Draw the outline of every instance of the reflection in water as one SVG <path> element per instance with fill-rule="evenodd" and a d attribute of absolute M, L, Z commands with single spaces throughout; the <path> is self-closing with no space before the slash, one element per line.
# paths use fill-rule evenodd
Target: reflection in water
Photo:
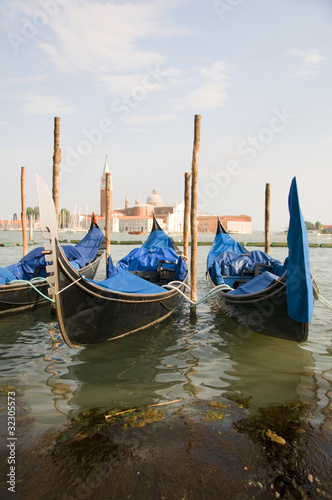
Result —
<path fill-rule="evenodd" d="M 66 415 L 67 411 L 61 409 L 61 407 L 64 402 L 68 402 L 72 394 L 72 390 L 69 384 L 63 383 L 60 379 L 59 381 L 60 371 L 56 370 L 59 359 L 57 353 L 59 346 L 63 345 L 63 341 L 59 333 L 58 329 L 58 325 L 53 323 L 49 325 L 48 332 L 52 340 L 52 348 L 51 352 L 44 356 L 44 361 L 49 362 L 45 369 L 46 374 L 52 374 L 47 380 L 46 385 L 51 388 L 51 392 L 56 396 L 53 399 L 55 408 L 61 413 Z"/>
<path fill-rule="evenodd" d="M 316 409 L 314 421 L 318 423 L 331 409 L 332 354 L 331 343 L 331 313 L 318 304 L 315 310 L 308 341 L 301 345 L 248 332 L 221 315 L 214 299 L 197 307 L 197 322 L 193 325 L 189 320 L 189 309 L 187 303 L 170 319 L 151 329 L 114 341 L 78 349 L 70 349 L 61 340 L 49 308 L 20 315 L 15 318 L 3 318 L 0 323 L 0 376 L 3 384 L 10 383 L 25 390 L 23 394 L 26 405 L 31 406 L 31 414 L 36 420 L 36 426 L 47 426 L 64 421 L 65 417 L 93 407 L 110 408 L 130 408 L 183 398 L 184 403 L 220 397 L 236 391 L 245 398 L 249 398 L 249 409 L 252 414 L 257 413 L 258 408 L 286 403 L 290 401 L 311 402 Z M 204 277 L 205 258 L 209 247 L 199 247 L 200 257 L 198 273 L 198 299 L 210 289 Z M 322 295 L 332 302 L 330 287 L 324 284 L 325 275 L 320 275 L 317 259 L 317 269 L 313 273 L 322 291 Z"/>
<path fill-rule="evenodd" d="M 244 397 L 249 398 L 249 411 L 254 413 L 261 407 L 293 401 L 306 401 L 310 399 L 313 403 L 318 397 L 312 370 L 313 362 L 312 354 L 298 344 L 251 333 L 235 326 L 233 322 L 214 313 L 211 319 L 211 308 L 207 305 L 199 317 L 197 324 L 188 326 L 187 311 L 179 314 L 166 324 L 131 337 L 85 348 L 74 356 L 76 362 L 64 377 L 79 381 L 79 385 L 70 402 L 78 411 L 93 407 L 130 407 L 181 398 L 187 401 L 194 398 L 207 399 L 236 391 Z"/>

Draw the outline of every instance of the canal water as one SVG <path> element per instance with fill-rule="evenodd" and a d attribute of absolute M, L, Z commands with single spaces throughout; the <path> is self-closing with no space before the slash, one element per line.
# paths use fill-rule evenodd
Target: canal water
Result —
<path fill-rule="evenodd" d="M 36 311 L 0 320 L 0 385 L 8 384 L 19 391 L 33 421 L 33 431 L 37 434 L 90 408 L 129 408 L 182 399 L 185 404 L 236 393 L 248 401 L 248 410 L 253 416 L 260 408 L 293 402 L 310 402 L 310 423 L 317 427 L 331 412 L 332 386 L 332 312 L 320 303 L 316 303 L 308 340 L 302 344 L 266 337 L 243 329 L 219 313 L 216 301 L 212 298 L 197 307 L 197 323 L 190 322 L 189 307 L 187 302 L 167 321 L 147 330 L 113 341 L 77 349 L 69 348 L 61 339 L 56 320 L 48 306 Z M 323 297 L 332 303 L 331 270 L 332 248 L 310 248 L 311 270 Z M 210 291 L 205 275 L 205 263 L 210 246 L 198 246 L 198 299 Z M 0 247 L 0 265 L 5 266 L 16 262 L 22 257 L 22 247 Z M 20 233 L 12 231 L 0 231 L 0 242 L 20 241 Z M 134 247 L 114 244 L 112 254 L 115 262 Z M 277 247 L 270 250 L 272 256 L 283 261 L 287 252 L 287 248 Z M 263 235 L 237 236 L 240 242 L 262 241 Z M 331 236 L 321 237 L 312 236 L 318 243 L 331 242 Z M 271 235 L 271 241 L 285 241 L 285 235 Z M 98 278 L 104 277 L 105 267 L 103 262 L 98 271 Z M 42 243 L 41 233 L 34 233 L 35 241 Z M 213 241 L 212 234 L 200 238 Z M 72 238 L 81 238 L 83 234 L 68 236 Z"/>

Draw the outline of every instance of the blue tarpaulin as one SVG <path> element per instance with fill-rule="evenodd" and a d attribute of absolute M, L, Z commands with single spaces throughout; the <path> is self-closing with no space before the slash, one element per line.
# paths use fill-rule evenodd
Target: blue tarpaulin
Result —
<path fill-rule="evenodd" d="M 231 251 L 237 254 L 245 254 L 247 253 L 240 243 L 234 240 L 229 234 L 225 233 L 220 233 L 216 235 L 216 236 L 207 258 L 207 269 L 209 269 L 212 263 L 222 252 Z"/>
<path fill-rule="evenodd" d="M 65 253 L 68 260 L 74 260 L 78 263 L 80 267 L 84 267 L 89 263 L 93 261 L 96 256 L 104 237 L 103 233 L 99 227 L 92 227 L 83 239 L 78 243 L 74 246 L 66 246 L 62 247 Z"/>
<path fill-rule="evenodd" d="M 243 284 L 234 290 L 227 293 L 230 295 L 244 295 L 258 292 L 267 288 L 274 283 L 278 276 L 268 271 L 266 271 L 261 274 L 247 282 Z"/>
<path fill-rule="evenodd" d="M 6 268 L 0 268 L 0 285 L 3 285 L 12 281 L 16 279 L 15 275 L 8 269 Z"/>
<path fill-rule="evenodd" d="M 104 236 L 102 231 L 98 227 L 93 227 L 81 241 L 76 246 L 70 245 L 64 245 L 62 248 L 68 260 L 72 262 L 76 268 L 81 268 L 85 266 L 95 258 L 96 256 Z M 29 280 L 36 276 L 41 277 L 46 277 L 46 267 L 47 263 L 43 252 L 45 247 L 37 247 L 31 251 L 17 263 L 6 267 L 15 277 L 16 279 Z"/>
<path fill-rule="evenodd" d="M 287 313 L 293 319 L 299 322 L 309 323 L 312 317 L 314 305 L 313 290 L 309 258 L 309 247 L 306 227 L 300 207 L 296 179 L 294 176 L 291 186 L 288 200 L 290 219 L 287 241 L 289 249 L 287 275 L 286 287 L 287 297 Z"/>
<path fill-rule="evenodd" d="M 156 250 L 159 248 L 170 248 L 174 249 L 172 240 L 164 231 L 160 230 L 155 230 L 150 233 L 149 236 L 145 242 L 142 247 L 148 250 Z"/>
<path fill-rule="evenodd" d="M 143 247 L 131 251 L 128 255 L 119 261 L 116 267 L 119 270 L 124 269 L 130 271 L 156 271 L 158 267 L 158 262 L 165 260 L 171 264 L 165 263 L 161 265 L 165 268 L 175 269 L 175 279 L 182 281 L 186 276 L 186 265 L 184 259 L 176 254 L 176 252 L 171 248 L 159 248 L 155 250 L 149 250 Z"/>
<path fill-rule="evenodd" d="M 285 270 L 285 266 L 281 265 L 280 260 L 274 259 L 264 252 L 255 250 L 244 255 L 240 255 L 232 251 L 225 251 L 218 255 L 216 259 L 212 263 L 209 269 L 210 276 L 214 283 L 218 284 L 222 283 L 219 277 L 226 276 L 241 276 L 243 271 L 246 273 L 254 273 L 255 271 L 256 264 L 262 264 L 270 266 L 269 269 L 270 272 L 281 276 Z M 264 272 L 264 266 L 260 269 Z"/>
<path fill-rule="evenodd" d="M 178 255 L 173 248 L 173 244 L 172 239 L 165 234 L 163 230 L 157 230 L 151 232 L 148 238 L 142 247 L 133 249 L 127 256 L 118 261 L 116 267 L 109 256 L 107 271 L 107 277 L 110 277 L 122 270 L 131 271 L 156 271 L 158 267 L 158 262 L 165 260 L 171 264 L 163 263 L 161 267 L 165 268 L 174 269 L 174 280 L 183 281 L 187 274 L 187 269 L 185 261 L 183 257 Z"/>
<path fill-rule="evenodd" d="M 130 272 L 125 270 L 119 270 L 117 273 L 103 281 L 99 281 L 87 280 L 92 282 L 98 285 L 114 291 L 132 294 L 159 294 L 167 291 L 163 288 L 146 280 L 145 280 Z"/>

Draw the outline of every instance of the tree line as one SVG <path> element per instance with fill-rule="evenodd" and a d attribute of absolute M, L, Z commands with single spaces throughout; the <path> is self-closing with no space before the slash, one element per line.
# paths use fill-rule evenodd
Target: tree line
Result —
<path fill-rule="evenodd" d="M 70 213 L 67 209 L 63 208 L 62 208 L 59 215 L 60 221 L 60 228 L 67 227 L 68 227 L 70 220 Z M 38 206 L 33 208 L 29 206 L 26 210 L 26 215 L 29 219 L 31 215 L 35 219 L 39 219 L 39 208 Z M 15 214 L 14 214 L 14 220 L 15 218 Z"/>
<path fill-rule="evenodd" d="M 330 234 L 332 231 L 326 228 L 322 229 L 322 225 L 321 222 L 317 221 L 315 224 L 309 221 L 305 221 L 306 229 L 309 230 L 317 231 L 323 234 Z"/>

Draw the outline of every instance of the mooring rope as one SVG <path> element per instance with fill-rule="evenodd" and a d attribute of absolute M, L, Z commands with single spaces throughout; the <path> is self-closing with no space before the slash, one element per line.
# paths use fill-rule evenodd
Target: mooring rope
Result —
<path fill-rule="evenodd" d="M 22 283 L 30 285 L 32 288 L 44 298 L 51 302 L 55 303 L 55 300 L 47 296 L 36 287 L 34 285 L 32 282 L 33 280 L 38 281 L 47 282 L 47 279 L 45 278 L 34 278 L 30 281 L 26 280 L 14 280 L 9 283 L 11 284 Z"/>
<path fill-rule="evenodd" d="M 325 307 L 326 307 L 331 310 L 332 310 L 332 304 L 328 302 L 325 298 L 320 295 L 319 294 L 318 299 Z"/>
<path fill-rule="evenodd" d="M 84 276 L 80 276 L 79 278 L 71 283 L 61 290 L 55 293 L 55 295 L 58 295 L 76 283 L 83 278 L 84 278 Z"/>
<path fill-rule="evenodd" d="M 22 283 L 30 285 L 32 288 L 44 298 L 53 303 L 56 301 L 50 297 L 47 296 L 36 287 L 32 282 L 32 281 L 36 281 L 47 282 L 47 278 L 40 278 L 36 277 L 38 278 L 34 278 L 30 281 L 26 280 L 14 280 L 9 283 L 11 284 Z M 76 283 L 83 278 L 85 277 L 81 275 L 78 279 L 68 285 L 64 288 L 58 292 L 55 293 L 55 295 L 58 295 Z"/>
<path fill-rule="evenodd" d="M 190 291 L 190 287 L 184 283 L 183 283 L 179 281 L 173 281 L 166 285 L 161 286 L 164 288 L 168 288 L 177 290 L 186 300 L 192 304 L 190 307 L 195 307 L 203 302 L 212 296 L 221 291 L 229 291 L 234 289 L 230 287 L 226 284 L 223 284 L 219 285 L 212 289 L 206 294 L 198 301 L 194 302 L 175 286 L 172 284 L 179 283 L 183 285 Z"/>

